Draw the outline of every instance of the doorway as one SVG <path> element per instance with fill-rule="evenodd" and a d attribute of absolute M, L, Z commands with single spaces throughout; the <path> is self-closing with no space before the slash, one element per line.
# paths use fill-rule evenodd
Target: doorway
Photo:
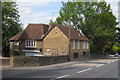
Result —
<path fill-rule="evenodd" d="M 78 53 L 74 53 L 74 58 L 78 58 Z"/>

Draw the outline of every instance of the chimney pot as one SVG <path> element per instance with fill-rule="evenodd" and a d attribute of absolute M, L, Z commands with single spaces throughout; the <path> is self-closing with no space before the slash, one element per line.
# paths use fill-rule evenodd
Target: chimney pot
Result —
<path fill-rule="evenodd" d="M 52 27 L 52 20 L 50 20 L 49 27 L 50 30 Z"/>

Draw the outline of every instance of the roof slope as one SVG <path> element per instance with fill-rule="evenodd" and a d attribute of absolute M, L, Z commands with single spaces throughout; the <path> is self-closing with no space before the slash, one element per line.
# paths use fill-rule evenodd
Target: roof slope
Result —
<path fill-rule="evenodd" d="M 23 32 L 22 30 L 21 32 L 20 32 L 11 38 L 9 39 L 12 40 L 18 40 Z"/>
<path fill-rule="evenodd" d="M 58 23 L 56 26 L 69 38 L 69 26 L 70 28 L 70 39 L 83 40 L 90 41 L 88 39 L 77 30 L 71 26 L 69 25 L 66 26 L 67 25 L 63 26 L 64 25 L 58 25 Z"/>
<path fill-rule="evenodd" d="M 83 40 L 90 41 L 88 39 L 77 30 L 71 26 L 69 25 L 64 25 L 66 26 L 57 24 L 55 26 L 48 30 L 49 26 L 50 25 L 42 24 L 29 24 L 25 30 L 19 33 L 11 38 L 10 41 L 19 40 L 34 39 L 41 39 L 45 38 L 48 33 L 56 26 L 69 38 L 69 29 L 70 27 L 70 31 L 71 35 L 70 33 L 70 39 Z"/>
<path fill-rule="evenodd" d="M 48 30 L 49 26 L 45 24 L 29 24 L 25 30 L 12 37 L 10 40 L 14 40 L 25 39 L 41 39 L 41 38 Z"/>

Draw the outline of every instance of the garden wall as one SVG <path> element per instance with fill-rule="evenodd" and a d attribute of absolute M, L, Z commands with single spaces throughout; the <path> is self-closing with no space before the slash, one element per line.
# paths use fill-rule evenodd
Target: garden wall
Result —
<path fill-rule="evenodd" d="M 27 67 L 32 66 L 40 66 L 53 64 L 67 62 L 68 61 L 68 57 L 66 56 L 31 56 L 33 57 L 27 56 L 12 56 L 10 59 L 10 65 L 13 67 L 19 67 L 23 66 Z"/>

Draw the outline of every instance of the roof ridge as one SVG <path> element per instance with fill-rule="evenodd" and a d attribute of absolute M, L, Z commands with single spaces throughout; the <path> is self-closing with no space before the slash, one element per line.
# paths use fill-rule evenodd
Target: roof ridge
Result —
<path fill-rule="evenodd" d="M 30 23 L 27 25 L 31 24 L 36 25 L 47 25 L 49 24 L 39 23 Z"/>

